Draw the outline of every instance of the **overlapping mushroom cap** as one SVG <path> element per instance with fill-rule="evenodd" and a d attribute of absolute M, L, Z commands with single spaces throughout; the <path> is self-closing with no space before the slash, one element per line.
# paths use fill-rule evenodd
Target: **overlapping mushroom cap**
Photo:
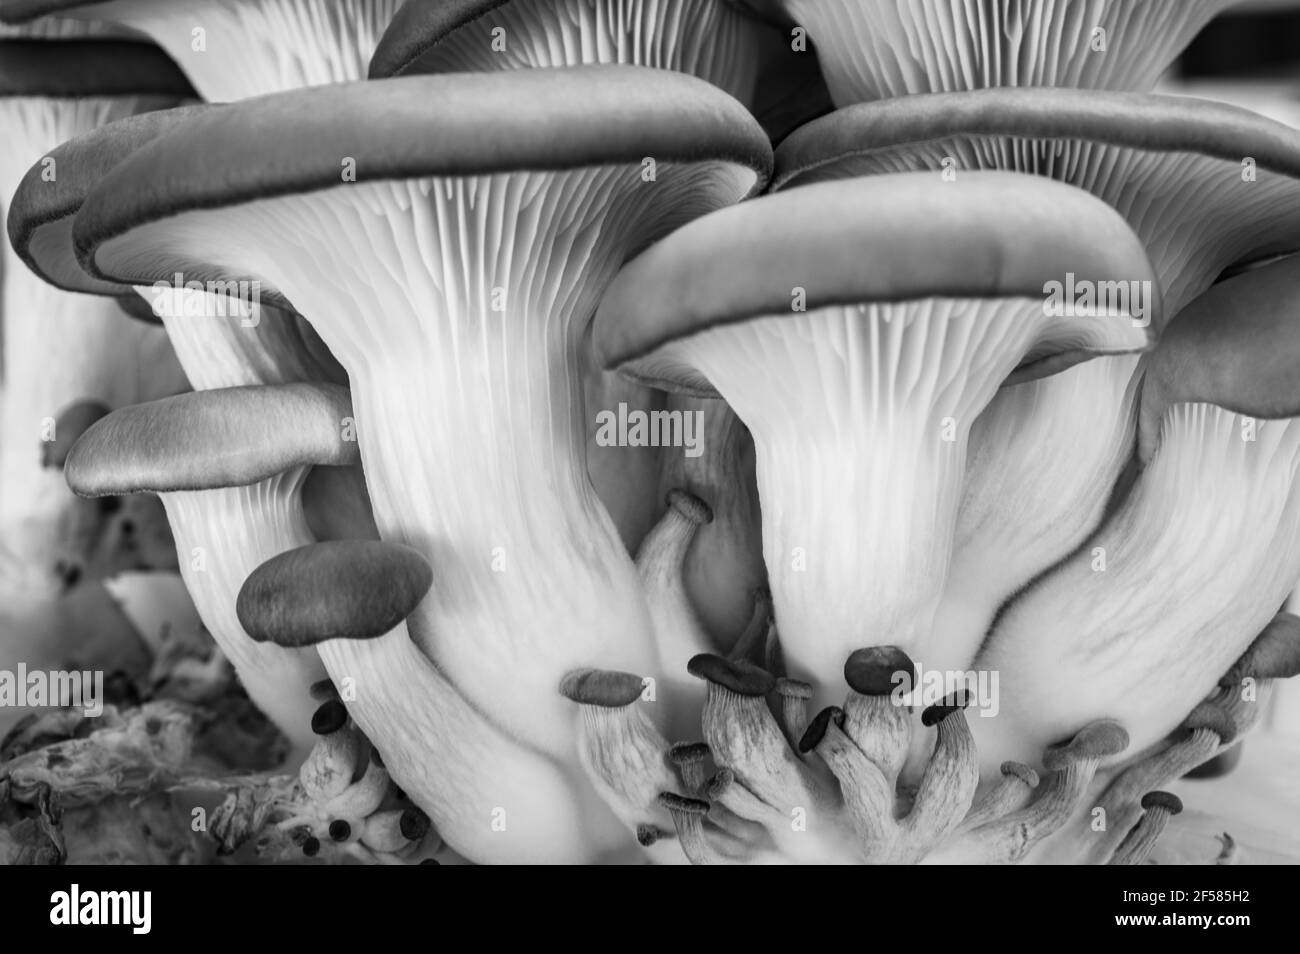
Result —
<path fill-rule="evenodd" d="M 577 374 L 585 328 L 601 288 L 626 256 L 681 222 L 751 193 L 765 178 L 770 150 L 760 129 L 735 101 L 699 79 L 627 66 L 380 80 L 269 97 L 205 113 L 140 150 L 106 177 L 78 215 L 75 236 L 90 271 L 128 281 L 149 281 L 177 270 L 203 277 L 260 279 L 265 299 L 283 295 L 309 316 L 352 377 L 362 454 L 381 535 L 435 554 L 433 592 L 409 623 L 415 641 L 475 705 L 505 729 L 567 760 L 574 749 L 570 714 L 555 690 L 562 675 L 580 662 L 613 663 L 664 676 L 632 565 L 586 482 Z M 507 697 L 498 688 L 501 671 L 515 671 L 519 683 Z"/>
<path fill-rule="evenodd" d="M 1300 295 L 1300 261 L 1288 258 L 1215 285 L 1175 319 L 1149 360 L 1143 388 L 1140 445 L 1143 469 L 1125 500 L 1085 547 L 1011 603 L 976 660 L 976 666 L 1001 671 L 1003 711 L 976 730 L 983 758 L 1005 757 L 1103 713 L 1130 726 L 1136 751 L 1170 733 L 1248 647 L 1300 576 L 1300 434 L 1293 416 L 1300 410 L 1292 361 L 1296 340 L 1295 305 Z"/>
<path fill-rule="evenodd" d="M 1112 210 L 1081 191 L 1027 176 L 983 172 L 949 185 L 933 175 L 903 175 L 830 183 L 752 201 L 686 226 L 626 267 L 601 304 L 595 342 L 605 364 L 668 389 L 722 394 L 754 434 L 764 523 L 763 543 L 783 648 L 796 676 L 829 688 L 845 657 L 865 640 L 900 645 L 925 665 L 934 605 L 942 589 L 970 422 L 1012 372 L 1033 376 L 1098 353 L 1142 350 L 1148 333 L 1129 311 L 1089 311 L 1055 318 L 1045 306 L 1047 286 L 1069 272 L 1086 282 L 1134 281 L 1151 290 L 1153 276 L 1135 236 Z"/>
<path fill-rule="evenodd" d="M 1229 265 L 1300 246 L 1300 137 L 1291 129 L 1235 107 L 1176 98 L 1097 91 L 1012 88 L 920 96 L 849 107 L 809 124 L 783 143 L 778 153 L 777 188 L 786 188 L 830 179 L 924 169 L 958 180 L 970 170 L 1009 168 L 1062 180 L 1091 191 L 1121 212 L 1144 242 L 1165 296 L 1164 316 L 1153 321 L 1157 330 Z M 976 423 L 955 545 L 952 579 L 939 616 L 947 641 L 944 668 L 965 667 L 1003 600 L 1072 551 L 1099 524 L 1112 489 L 1132 452 L 1137 358 L 1105 358 L 1045 380 L 1003 389 Z"/>
<path fill-rule="evenodd" d="M 17 25 L 48 16 L 105 21 L 127 27 L 151 37 L 177 61 L 203 97 L 213 101 L 231 100 L 287 89 L 364 78 L 370 53 L 402 0 L 99 0 L 5 0 L 0 5 L 0 20 Z"/>
<path fill-rule="evenodd" d="M 89 418 L 84 414 L 179 390 L 185 382 L 160 330 L 133 325 L 114 303 L 72 295 L 50 288 L 28 272 L 6 243 L 4 251 L 3 358 L 0 380 L 0 525 L 3 529 L 2 578 L 10 597 L 6 602 L 7 628 L 19 638 L 29 612 L 40 615 L 47 600 L 78 582 L 143 566 L 147 556 L 136 544 L 164 530 L 160 512 L 135 504 L 115 517 L 71 496 L 63 482 L 58 462 Z M 151 44 L 102 38 L 93 39 L 0 39 L 0 204 L 6 205 L 27 168 L 39 161 L 46 181 L 54 182 L 60 170 L 46 155 L 63 140 L 118 117 L 174 104 L 193 93 L 173 63 Z M 39 647 L 25 661 L 36 665 L 46 652 Z"/>

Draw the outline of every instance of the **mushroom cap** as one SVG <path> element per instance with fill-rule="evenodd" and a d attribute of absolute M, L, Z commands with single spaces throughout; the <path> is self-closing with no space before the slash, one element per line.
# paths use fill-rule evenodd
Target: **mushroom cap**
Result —
<path fill-rule="evenodd" d="M 644 678 L 634 674 L 616 671 L 593 669 L 585 669 L 572 672 L 565 676 L 560 685 L 560 693 L 573 702 L 605 708 L 620 708 L 633 704 L 640 698 L 645 686 Z"/>
<path fill-rule="evenodd" d="M 805 754 L 812 751 L 819 745 L 832 722 L 838 727 L 843 725 L 844 713 L 842 709 L 836 706 L 828 706 L 817 713 L 809 723 L 798 744 L 799 751 Z"/>
<path fill-rule="evenodd" d="M 370 62 L 369 78 L 378 79 L 425 71 L 420 62 L 423 56 L 452 34 L 513 0 L 440 0 L 436 3 L 420 2 L 407 2 L 397 11 L 376 47 Z"/>
<path fill-rule="evenodd" d="M 773 191 L 837 176 L 836 168 L 856 156 L 884 149 L 906 149 L 908 144 L 962 136 L 989 136 L 1085 140 L 1144 150 L 1201 154 L 1238 162 L 1248 155 L 1261 167 L 1300 178 L 1300 131 L 1241 108 L 1202 99 L 1062 87 L 998 87 L 965 92 L 912 95 L 849 106 L 812 121 L 787 137 L 777 149 Z"/>
<path fill-rule="evenodd" d="M 87 274 L 77 262 L 72 239 L 73 222 L 88 193 L 126 156 L 182 121 L 219 106 L 196 104 L 138 114 L 97 128 L 60 145 L 45 157 L 54 160 L 58 175 L 51 181 L 44 178 L 45 162 L 37 163 L 27 172 L 10 202 L 7 227 L 12 248 L 30 269 L 49 284 L 68 291 L 115 296 L 138 303 L 139 308 L 152 317 L 151 309 L 128 285 L 100 280 Z M 141 317 L 139 310 L 131 312 L 133 317 Z"/>
<path fill-rule="evenodd" d="M 1034 789 L 1039 783 L 1039 774 L 1029 766 L 1019 762 L 1009 760 L 1002 763 L 999 770 L 1003 776 L 1009 777 L 1014 776 L 1023 782 L 1027 786 Z"/>
<path fill-rule="evenodd" d="M 382 542 L 349 540 L 311 544 L 275 556 L 253 571 L 240 589 L 235 606 L 239 621 L 252 639 L 288 647 L 305 647 L 332 639 L 371 639 L 387 634 L 406 619 L 426 595 L 432 583 L 432 570 L 420 552 L 403 545 Z"/>
<path fill-rule="evenodd" d="M 685 490 L 677 488 L 668 491 L 665 497 L 667 507 L 680 515 L 691 523 L 697 526 L 707 525 L 712 522 L 714 516 L 711 508 L 703 499 Z"/>
<path fill-rule="evenodd" d="M 1070 740 L 1050 746 L 1043 754 L 1043 766 L 1052 771 L 1063 769 L 1072 762 L 1098 760 L 1118 754 L 1128 747 L 1129 739 L 1128 732 L 1117 722 L 1109 719 L 1095 721 L 1081 728 Z"/>
<path fill-rule="evenodd" d="M 673 765 L 682 765 L 698 763 L 711 758 L 711 751 L 707 743 L 696 741 L 674 743 L 669 749 L 668 758 Z"/>
<path fill-rule="evenodd" d="M 1256 418 L 1287 418 L 1300 416 L 1300 322 L 1295 319 L 1300 305 L 1300 256 L 1291 256 L 1245 272 L 1212 286 L 1185 308 L 1165 328 L 1158 346 L 1150 354 L 1143 382 L 1139 423 L 1139 445 L 1143 459 L 1149 459 L 1157 444 L 1161 421 L 1170 405 L 1185 402 L 1203 402 Z"/>
<path fill-rule="evenodd" d="M 1188 731 L 1207 729 L 1214 732 L 1220 738 L 1220 744 L 1229 744 L 1237 736 L 1237 726 L 1226 710 L 1220 706 L 1209 702 L 1201 702 L 1188 714 L 1181 726 Z"/>
<path fill-rule="evenodd" d="M 966 690 L 959 690 L 946 697 L 940 702 L 930 705 L 923 711 L 921 720 L 923 726 L 928 727 L 936 726 L 955 713 L 963 711 L 971 704 L 971 693 Z"/>
<path fill-rule="evenodd" d="M 658 795 L 657 800 L 658 804 L 672 813 L 681 813 L 689 815 L 703 816 L 708 813 L 710 806 L 709 802 L 669 792 L 663 792 Z"/>
<path fill-rule="evenodd" d="M 916 682 L 916 668 L 914 662 L 901 648 L 894 646 L 876 646 L 854 650 L 844 664 L 844 677 L 850 688 L 861 695 L 876 696 L 887 696 L 899 689 L 902 684 L 897 678 L 899 673 L 905 674 L 907 679 L 905 692 L 911 692 Z"/>
<path fill-rule="evenodd" d="M 739 695 L 755 697 L 765 696 L 775 688 L 776 680 L 772 675 L 754 664 L 741 660 L 731 660 L 717 655 L 704 653 L 693 656 L 688 663 L 688 672 L 695 677 L 721 686 Z"/>
<path fill-rule="evenodd" d="M 718 326 L 763 317 L 804 317 L 791 306 L 794 289 L 804 289 L 807 312 L 822 307 L 945 297 L 1045 297 L 1045 284 L 1073 275 L 1093 281 L 1137 280 L 1159 287 L 1142 244 L 1121 216 L 1102 201 L 1080 189 L 1038 176 L 1004 172 L 971 172 L 945 183 L 934 173 L 906 173 L 830 182 L 766 196 L 709 214 L 677 230 L 626 265 L 609 288 L 597 312 L 594 341 L 598 358 L 607 369 L 623 366 L 672 341 Z M 1116 327 L 1095 350 L 1134 351 L 1148 346 L 1147 331 L 1121 319 L 1105 323 Z M 693 391 L 708 390 L 691 369 L 663 370 L 674 377 L 664 385 Z"/>
<path fill-rule="evenodd" d="M 196 97 L 195 92 L 177 65 L 158 47 L 148 41 L 89 39 L 58 40 L 4 39 L 0 41 L 0 97 L 33 97 L 63 99 L 150 96 L 170 97 L 177 100 Z"/>
<path fill-rule="evenodd" d="M 303 465 L 350 465 L 360 460 L 357 442 L 343 439 L 341 421 L 353 414 L 348 389 L 323 382 L 284 385 L 230 388 L 187 393 L 117 410 L 90 426 L 69 453 L 64 468 L 68 485 L 80 496 L 93 497 L 131 493 L 189 491 L 248 485 Z"/>
<path fill-rule="evenodd" d="M 322 703 L 314 712 L 311 721 L 311 726 L 313 733 L 323 736 L 332 734 L 344 728 L 348 721 L 348 714 L 346 708 L 339 699 L 331 699 Z"/>
<path fill-rule="evenodd" d="M 628 164 L 639 178 L 646 157 L 661 163 L 725 162 L 753 173 L 753 191 L 763 188 L 770 170 L 771 148 L 759 125 L 737 101 L 703 80 L 675 72 L 630 66 L 584 66 L 572 68 L 406 77 L 308 88 L 242 101 L 198 115 L 136 151 L 108 174 L 79 212 L 73 234 L 82 265 L 98 277 L 144 284 L 179 272 L 209 278 L 212 265 L 188 260 L 183 253 L 124 264 L 107 275 L 94 255 L 98 247 L 136 227 L 191 210 L 220 208 L 277 196 L 351 186 L 342 182 L 340 160 L 354 159 L 358 182 L 578 168 Z"/>
<path fill-rule="evenodd" d="M 1233 685 L 1241 678 L 1271 679 L 1290 678 L 1300 674 L 1300 618 L 1288 612 L 1279 612 L 1265 627 L 1230 670 L 1221 684 Z"/>
<path fill-rule="evenodd" d="M 1171 815 L 1176 815 L 1182 812 L 1183 805 L 1180 799 L 1175 795 L 1166 791 L 1156 790 L 1147 793 L 1141 797 L 1140 805 L 1145 811 L 1154 808 L 1163 808 Z"/>

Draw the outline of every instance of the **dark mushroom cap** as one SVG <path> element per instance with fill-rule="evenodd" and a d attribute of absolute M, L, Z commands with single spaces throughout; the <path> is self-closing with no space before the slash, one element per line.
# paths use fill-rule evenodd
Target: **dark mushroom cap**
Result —
<path fill-rule="evenodd" d="M 955 713 L 962 712 L 971 704 L 971 692 L 963 689 L 955 692 L 946 697 L 940 702 L 927 707 L 922 714 L 922 724 L 926 727 L 936 726 Z"/>
<path fill-rule="evenodd" d="M 601 364 L 640 376 L 631 364 L 671 342 L 722 325 L 772 317 L 805 318 L 805 311 L 791 308 L 794 289 L 804 289 L 806 312 L 829 306 L 895 302 L 942 297 L 971 298 L 1024 297 L 1043 300 L 1047 281 L 1063 281 L 1068 272 L 1088 281 L 1139 281 L 1160 288 L 1141 242 L 1117 211 L 1083 190 L 1042 177 L 1010 172 L 971 172 L 944 184 L 932 173 L 904 173 L 824 183 L 748 201 L 695 220 L 654 245 L 623 268 L 603 298 L 595 320 L 594 344 Z M 1095 322 L 1097 341 L 1079 341 L 1076 332 L 1058 348 L 1093 353 L 1142 350 L 1149 344 L 1146 330 L 1119 319 Z M 710 388 L 693 369 L 657 369 L 656 385 L 707 394 Z"/>
<path fill-rule="evenodd" d="M 349 391 L 335 384 L 299 384 L 230 388 L 188 393 L 117 410 L 90 426 L 67 456 L 65 474 L 69 486 L 81 496 L 93 497 L 131 493 L 197 490 L 248 485 L 303 465 L 351 465 L 359 459 L 357 442 L 342 439 L 341 421 L 352 414 Z"/>
<path fill-rule="evenodd" d="M 560 693 L 573 702 L 605 708 L 621 708 L 635 703 L 640 697 L 645 685 L 644 678 L 634 674 L 616 671 L 592 669 L 584 669 L 568 673 L 561 682 Z"/>
<path fill-rule="evenodd" d="M 876 696 L 887 696 L 899 690 L 910 694 L 916 682 L 916 668 L 914 662 L 901 648 L 894 646 L 875 646 L 856 650 L 848 656 L 844 668 L 844 677 L 850 688 L 861 695 Z"/>
<path fill-rule="evenodd" d="M 1184 720 L 1182 726 L 1189 731 L 1207 729 L 1215 733 L 1220 738 L 1220 744 L 1227 744 L 1236 737 L 1237 728 L 1233 720 L 1225 709 L 1218 705 L 1208 702 L 1203 702 L 1198 704 Z"/>
<path fill-rule="evenodd" d="M 711 758 L 711 751 L 707 743 L 697 741 L 676 743 L 671 746 L 668 753 L 668 760 L 675 765 L 681 765 L 696 764 Z"/>
<path fill-rule="evenodd" d="M 313 733 L 323 736 L 332 734 L 341 730 L 347 725 L 348 715 L 346 708 L 340 700 L 334 699 L 322 703 L 312 715 L 311 726 Z"/>
<path fill-rule="evenodd" d="M 136 96 L 156 96 L 178 100 L 196 97 L 195 92 L 177 65 L 157 46 L 145 41 L 93 39 L 62 40 L 30 39 L 0 39 L 0 97 L 35 97 L 56 99 L 113 98 Z"/>
<path fill-rule="evenodd" d="M 89 193 L 112 168 L 137 149 L 179 123 L 216 106 L 205 103 L 143 113 L 95 129 L 58 146 L 45 157 L 54 160 L 57 174 L 53 180 L 46 181 L 43 163 L 37 163 L 27 172 L 9 204 L 7 228 L 13 249 L 31 270 L 55 287 L 76 292 L 120 296 L 134 317 L 153 316 L 147 304 L 126 285 L 95 279 L 78 265 L 72 239 L 73 220 Z"/>
<path fill-rule="evenodd" d="M 300 547 L 272 557 L 249 575 L 237 597 L 236 610 L 240 623 L 252 639 L 288 647 L 310 646 L 331 639 L 367 639 L 383 636 L 405 620 L 426 595 L 432 583 L 432 571 L 424 557 L 409 546 L 374 541 L 333 541 Z"/>
<path fill-rule="evenodd" d="M 1140 804 L 1145 811 L 1154 808 L 1160 808 L 1165 810 L 1171 815 L 1176 815 L 1182 812 L 1183 804 L 1178 797 L 1168 792 L 1157 790 L 1146 793 L 1142 798 Z"/>
<path fill-rule="evenodd" d="M 638 178 L 646 156 L 660 163 L 729 163 L 749 174 L 754 191 L 765 185 L 771 162 L 770 145 L 758 124 L 738 102 L 701 79 L 669 71 L 627 66 L 585 66 L 571 68 L 411 77 L 315 87 L 246 100 L 200 114 L 136 151 L 108 174 L 78 213 L 74 234 L 79 260 L 96 277 L 139 284 L 169 277 L 176 271 L 203 278 L 214 278 L 212 263 L 192 260 L 182 251 L 108 264 L 104 247 L 137 227 L 194 209 L 212 210 L 285 195 L 352 186 L 340 180 L 341 159 L 354 158 L 358 182 L 627 165 Z M 277 291 L 269 288 L 262 298 L 281 299 Z"/>
<path fill-rule="evenodd" d="M 409 807 L 403 811 L 399 819 L 399 830 L 403 837 L 410 841 L 418 841 L 426 835 L 432 826 L 430 818 L 420 809 L 416 807 Z"/>
<path fill-rule="evenodd" d="M 702 816 L 706 815 L 710 807 L 709 802 L 680 795 L 676 793 L 665 792 L 658 795 L 657 800 L 660 805 L 672 813 L 680 813 L 690 815 Z"/>
<path fill-rule="evenodd" d="M 766 695 L 775 688 L 775 678 L 765 670 L 751 663 L 741 660 L 730 660 L 714 654 L 698 654 L 688 661 L 688 672 L 695 677 L 720 686 L 742 696 L 760 697 Z"/>
<path fill-rule="evenodd" d="M 822 741 L 832 722 L 838 727 L 843 725 L 844 713 L 841 708 L 834 706 L 828 706 L 817 713 L 810 722 L 798 744 L 798 748 L 801 753 L 807 753 L 813 751 Z"/>
<path fill-rule="evenodd" d="M 1083 140 L 1143 150 L 1211 155 L 1237 163 L 1249 155 L 1262 168 L 1300 177 L 1300 131 L 1242 108 L 1200 99 L 1063 87 L 998 87 L 964 92 L 913 95 L 848 106 L 809 123 L 786 138 L 777 150 L 774 190 L 850 173 L 853 157 L 879 150 L 906 150 L 910 144 L 968 136 Z"/>
<path fill-rule="evenodd" d="M 1160 341 L 1149 357 L 1142 388 L 1139 426 L 1140 446 L 1146 459 L 1154 452 L 1162 419 L 1168 407 L 1181 402 L 1203 402 L 1257 418 L 1287 418 L 1300 416 L 1300 323 L 1295 320 L 1300 304 L 1300 256 L 1290 256 L 1214 285 L 1185 308 L 1165 328 Z"/>
<path fill-rule="evenodd" d="M 1096 720 L 1080 729 L 1070 740 L 1050 746 L 1045 752 L 1043 758 L 1043 767 L 1053 771 L 1062 769 L 1071 763 L 1103 759 L 1121 752 L 1128 747 L 1129 737 L 1127 732 L 1116 720 Z"/>

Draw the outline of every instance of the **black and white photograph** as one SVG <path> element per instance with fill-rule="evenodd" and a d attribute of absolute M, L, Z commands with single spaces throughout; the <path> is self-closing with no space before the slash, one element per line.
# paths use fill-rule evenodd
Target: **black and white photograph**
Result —
<path fill-rule="evenodd" d="M 1293 918 L 1232 886 L 1253 867 L 1300 864 L 1300 549 L 1300 1 L 1233 0 L 0 0 L 0 877 L 41 888 L 0 923 L 93 928 L 127 943 L 181 913 L 145 889 L 200 883 L 173 868 L 368 866 L 884 865 L 1165 867 L 1165 873 L 1072 874 L 1098 924 L 1116 934 L 1161 925 L 1236 935 Z M 335 891 L 289 871 L 245 891 Z"/>

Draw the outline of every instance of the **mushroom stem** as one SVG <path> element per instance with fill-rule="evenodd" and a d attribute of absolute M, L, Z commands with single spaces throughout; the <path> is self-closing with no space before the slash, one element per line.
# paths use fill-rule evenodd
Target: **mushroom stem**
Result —
<path fill-rule="evenodd" d="M 669 415 L 681 415 L 684 433 L 695 433 L 694 446 L 669 449 L 661 458 L 660 487 L 667 489 L 682 487 L 709 502 L 714 519 L 699 530 L 685 557 L 683 576 L 688 597 L 715 651 L 742 654 L 749 650 L 755 591 L 764 584 L 766 573 L 763 565 L 753 443 L 747 430 L 723 400 L 670 393 L 667 406 Z M 703 427 L 687 432 L 686 421 L 698 421 Z M 770 618 L 770 592 L 767 598 Z"/>
<path fill-rule="evenodd" d="M 709 641 L 686 592 L 683 576 L 686 555 L 700 529 L 713 521 L 712 511 L 704 501 L 687 491 L 675 489 L 667 493 L 668 509 L 643 541 L 636 555 L 636 565 L 653 629 L 659 676 L 657 694 L 662 694 L 663 709 L 667 712 L 666 727 L 671 735 L 688 735 L 699 725 L 700 695 L 687 676 L 686 667 L 690 659 L 708 648 Z"/>
<path fill-rule="evenodd" d="M 342 795 L 351 784 L 361 744 L 361 740 L 355 728 L 350 724 L 346 708 L 341 702 L 335 700 L 321 704 L 311 718 L 311 729 L 319 738 L 300 768 L 299 777 L 305 791 L 311 800 L 327 803 Z"/>
<path fill-rule="evenodd" d="M 1031 768 L 1021 763 L 1007 761 L 1000 766 L 1001 778 L 972 807 L 959 826 L 959 831 L 966 832 L 977 828 L 1020 810 L 1027 805 L 1032 798 L 1039 782 L 1038 774 Z"/>
<path fill-rule="evenodd" d="M 1116 851 L 1108 864 L 1120 866 L 1141 864 L 1145 862 L 1168 823 L 1169 819 L 1182 811 L 1182 803 L 1175 795 L 1161 791 L 1152 791 L 1142 798 L 1141 805 L 1143 812 L 1141 818 Z"/>
<path fill-rule="evenodd" d="M 632 674 L 580 669 L 566 676 L 560 687 L 562 695 L 579 705 L 579 758 L 591 782 L 607 805 L 633 832 L 643 826 L 665 828 L 669 822 L 655 802 L 659 793 L 677 784 L 666 762 L 672 750 L 647 715 L 646 706 L 641 703 L 645 680 Z M 688 790 L 694 795 L 699 789 L 688 783 Z"/>
<path fill-rule="evenodd" d="M 894 790 L 892 784 L 842 730 L 844 712 L 836 707 L 827 707 L 813 719 L 799 745 L 800 751 L 815 752 L 827 765 L 838 780 L 846 808 L 859 842 L 859 850 L 868 863 L 883 862 L 891 857 L 900 833 L 894 818 Z"/>
<path fill-rule="evenodd" d="M 787 741 L 792 748 L 797 748 L 800 740 L 808 726 L 808 703 L 812 696 L 812 687 L 805 683 L 785 677 L 776 680 L 775 689 L 781 700 L 781 722 Z"/>
<path fill-rule="evenodd" d="M 922 715 L 923 726 L 938 726 L 936 743 L 919 785 L 910 811 L 900 822 L 901 835 L 899 848 L 893 860 L 897 863 L 916 863 L 956 830 L 969 810 L 979 784 L 979 768 L 973 739 L 963 710 L 969 701 L 963 692 L 940 703 L 929 707 Z"/>

